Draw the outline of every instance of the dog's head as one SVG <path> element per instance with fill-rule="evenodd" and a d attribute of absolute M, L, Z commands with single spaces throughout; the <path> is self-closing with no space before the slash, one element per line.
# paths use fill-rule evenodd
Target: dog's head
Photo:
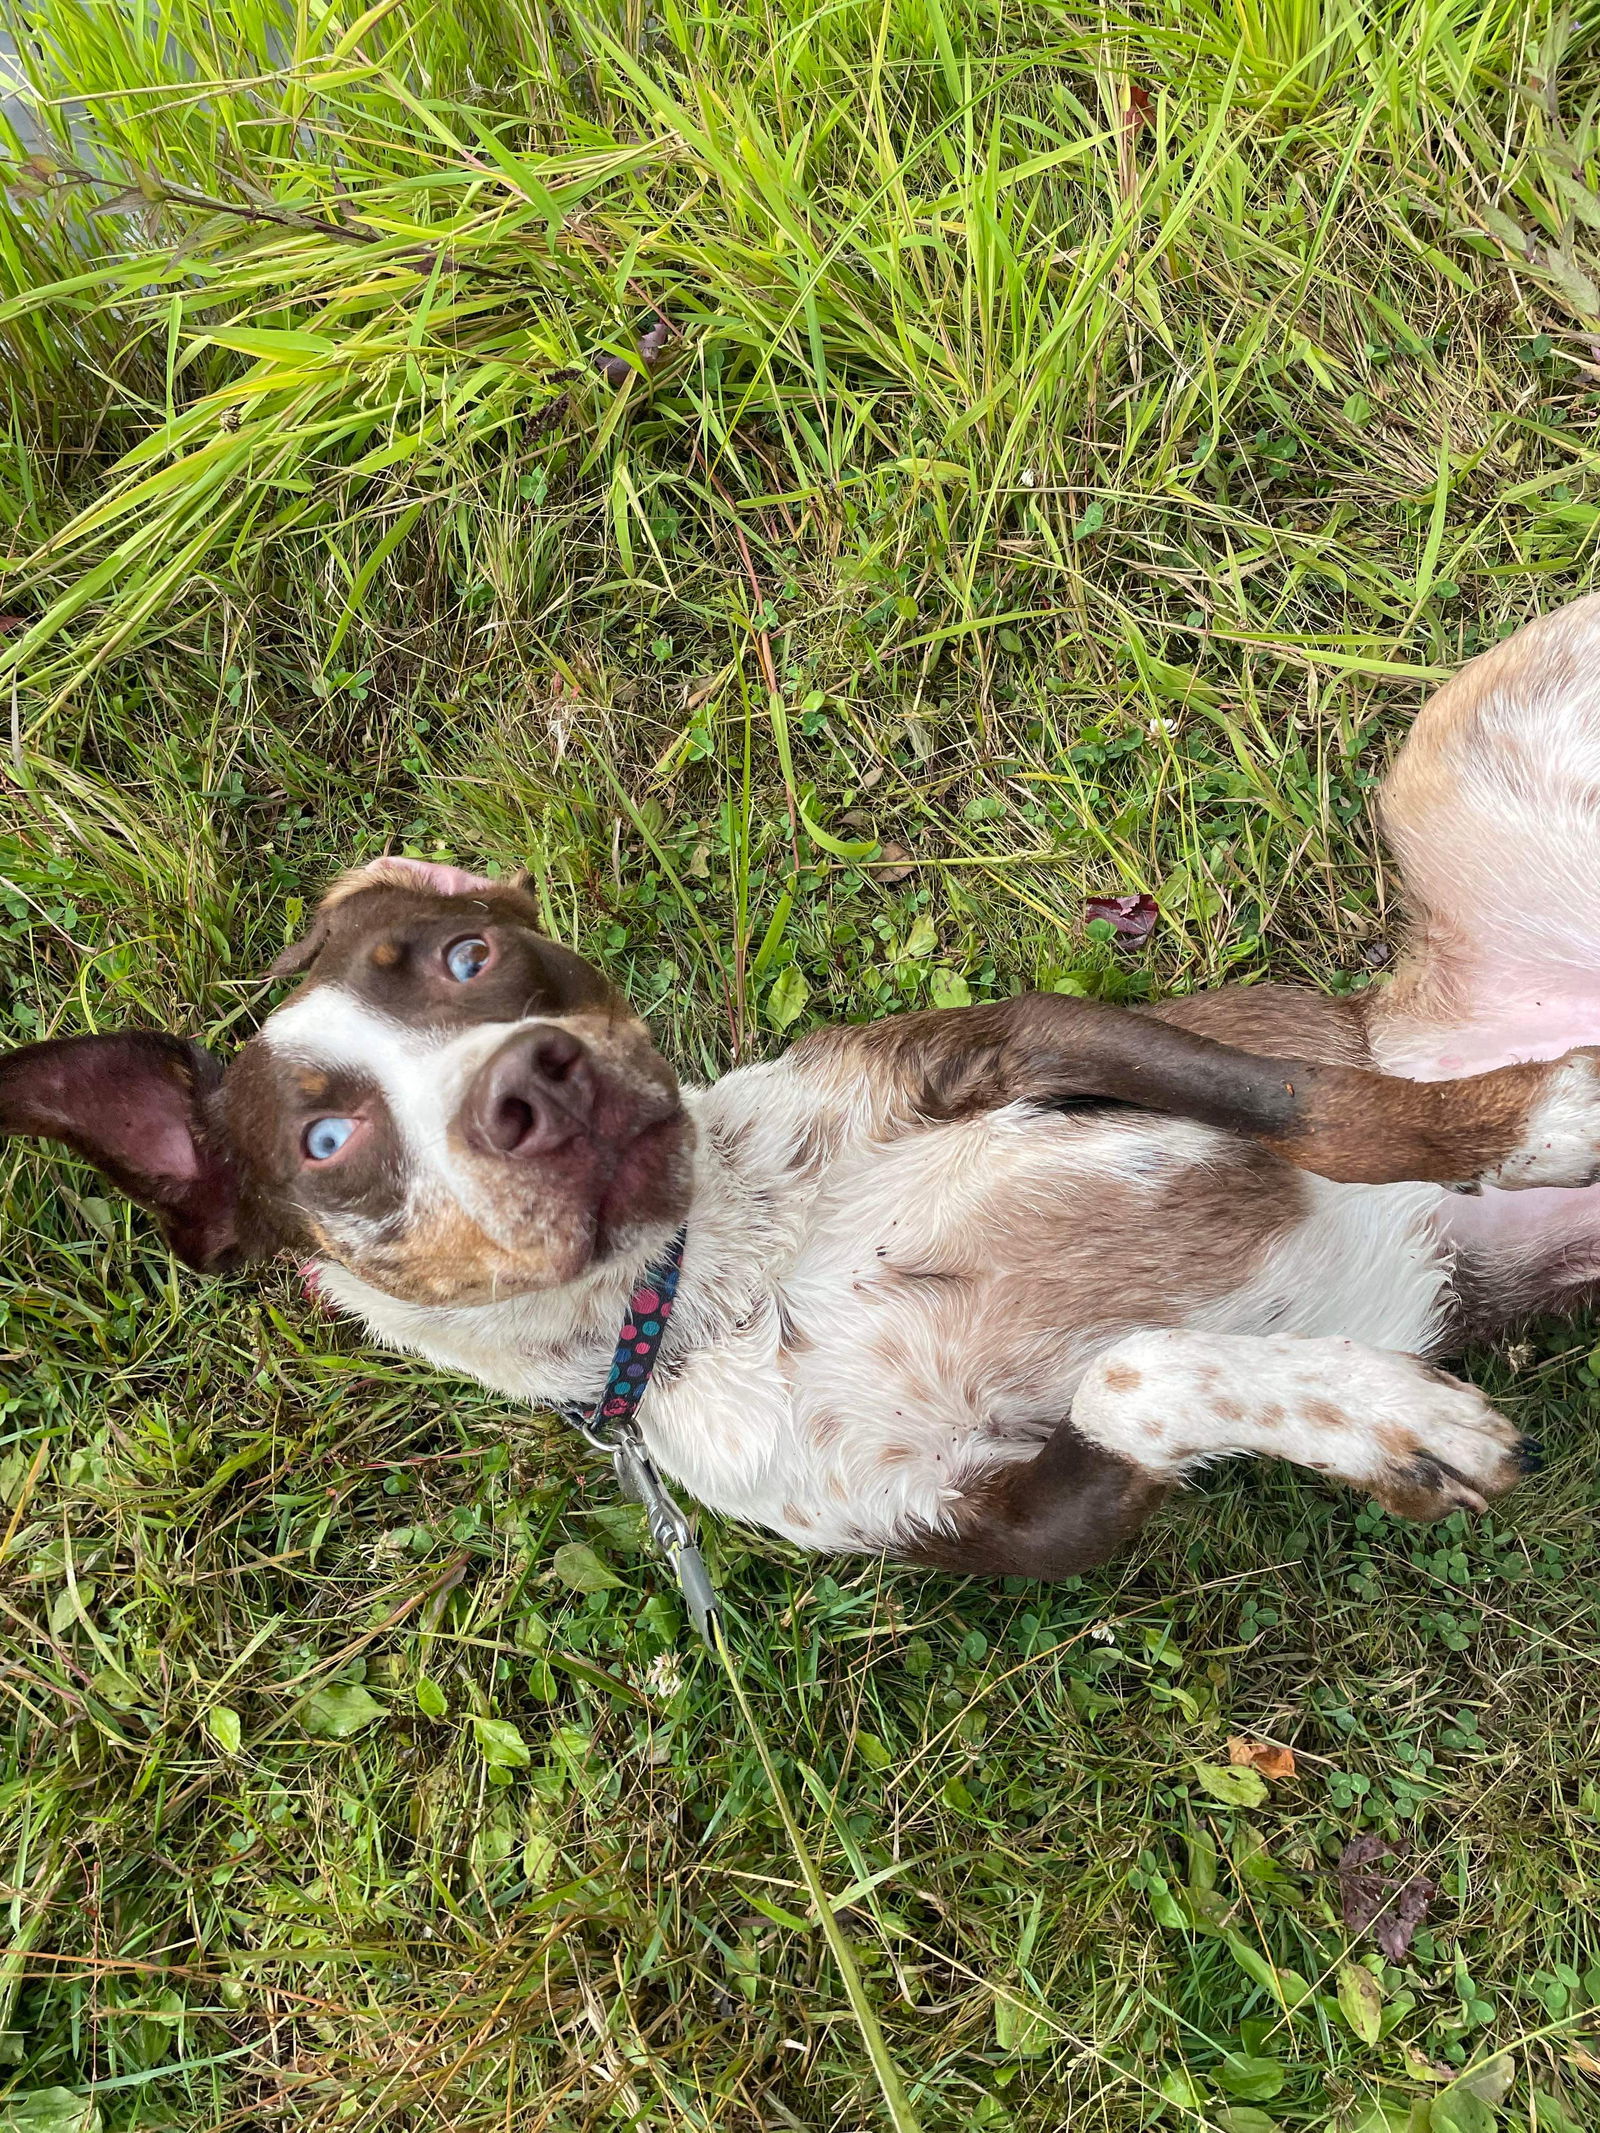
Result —
<path fill-rule="evenodd" d="M 558 1286 L 678 1225 L 688 1201 L 693 1134 L 673 1074 L 626 1003 L 593 966 L 538 933 L 535 906 L 521 887 L 414 861 L 385 859 L 342 877 L 324 899 L 309 935 L 279 958 L 273 973 L 305 979 L 225 1068 L 193 1041 L 149 1031 L 28 1046 L 0 1060 L 0 1130 L 67 1141 L 159 1218 L 175 1251 L 192 1266 L 211 1271 L 292 1247 L 336 1262 L 379 1290 L 416 1303 L 468 1305 Z"/>

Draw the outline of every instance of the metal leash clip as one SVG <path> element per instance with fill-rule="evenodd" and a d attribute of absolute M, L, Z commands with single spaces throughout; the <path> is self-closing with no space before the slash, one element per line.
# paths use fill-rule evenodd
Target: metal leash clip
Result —
<path fill-rule="evenodd" d="M 620 1490 L 643 1506 L 652 1540 L 674 1569 L 688 1614 L 703 1642 L 713 1651 L 721 1649 L 723 1617 L 716 1591 L 686 1515 L 670 1494 L 647 1451 L 636 1422 L 630 1416 L 605 1426 L 583 1418 L 576 1425 L 591 1447 L 611 1460 Z"/>
<path fill-rule="evenodd" d="M 680 1229 L 659 1260 L 647 1267 L 631 1292 L 604 1389 L 591 1413 L 568 1407 L 566 1415 L 593 1449 L 611 1459 L 620 1489 L 644 1507 L 653 1541 L 673 1566 L 688 1612 L 703 1641 L 714 1651 L 722 1650 L 722 1617 L 716 1593 L 686 1516 L 668 1492 L 646 1449 L 635 1413 L 648 1388 L 677 1295 L 687 1235 Z"/>

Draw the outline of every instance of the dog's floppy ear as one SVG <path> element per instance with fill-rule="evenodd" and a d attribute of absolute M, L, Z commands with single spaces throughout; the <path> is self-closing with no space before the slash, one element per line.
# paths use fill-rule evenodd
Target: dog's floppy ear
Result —
<path fill-rule="evenodd" d="M 415 890 L 446 897 L 481 895 L 524 886 L 531 877 L 524 873 L 509 881 L 480 876 L 444 864 L 397 856 L 381 857 L 344 872 L 332 882 L 323 897 L 309 932 L 283 949 L 269 966 L 268 975 L 274 979 L 299 975 L 311 967 L 329 935 L 333 911 L 350 896 L 364 890 L 385 887 Z"/>
<path fill-rule="evenodd" d="M 298 976 L 311 967 L 328 936 L 329 924 L 327 915 L 319 914 L 314 920 L 309 931 L 283 948 L 269 965 L 267 973 L 269 978 L 280 979 Z"/>
<path fill-rule="evenodd" d="M 208 1271 L 228 1262 L 238 1243 L 239 1178 L 213 1099 L 223 1078 L 220 1063 L 198 1044 L 163 1032 L 133 1032 L 54 1041 L 23 1047 L 0 1059 L 0 1134 L 31 1136 L 64 1142 L 89 1160 L 130 1197 L 156 1215 L 175 1253 L 196 1270 Z"/>

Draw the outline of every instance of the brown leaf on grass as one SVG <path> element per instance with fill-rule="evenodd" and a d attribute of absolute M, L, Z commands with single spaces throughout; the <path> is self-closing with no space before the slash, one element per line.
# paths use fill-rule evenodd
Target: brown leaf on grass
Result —
<path fill-rule="evenodd" d="M 648 371 L 658 362 L 674 331 L 672 323 L 662 315 L 640 338 L 637 344 L 637 357 Z M 599 353 L 592 360 L 602 379 L 612 387 L 621 387 L 634 372 L 634 365 L 622 356 Z"/>
<path fill-rule="evenodd" d="M 1380 1949 L 1389 1961 L 1399 1964 L 1406 1956 L 1418 1926 L 1423 1922 L 1436 1888 L 1430 1881 L 1419 1875 L 1407 1880 L 1395 1894 L 1392 1911 L 1376 1921 L 1373 1931 Z"/>
<path fill-rule="evenodd" d="M 908 878 L 915 870 L 915 862 L 903 846 L 891 841 L 881 845 L 878 860 L 863 869 L 885 884 L 892 884 Z"/>
<path fill-rule="evenodd" d="M 1250 1766 L 1269 1780 L 1291 1779 L 1296 1773 L 1296 1760 L 1291 1748 L 1231 1735 L 1226 1743 L 1230 1764 Z"/>
<path fill-rule="evenodd" d="M 1128 100 L 1124 115 L 1124 127 L 1130 135 L 1135 134 L 1152 123 L 1153 107 L 1149 92 L 1140 82 L 1130 82 L 1128 92 Z"/>
<path fill-rule="evenodd" d="M 1084 899 L 1083 907 L 1085 924 L 1103 920 L 1111 926 L 1118 937 L 1136 941 L 1147 939 L 1153 931 L 1159 917 L 1159 909 L 1155 899 L 1147 894 L 1117 896 L 1091 896 Z"/>
<path fill-rule="evenodd" d="M 0 635 L 8 634 L 23 627 L 24 617 L 14 614 L 0 615 Z"/>
<path fill-rule="evenodd" d="M 1337 1865 L 1343 1923 L 1353 1934 L 1370 1930 L 1381 1951 L 1391 1963 L 1402 1961 L 1437 1889 L 1424 1875 L 1404 1875 L 1402 1851 L 1379 1833 L 1368 1833 L 1353 1840 L 1342 1852 Z M 1385 1872 L 1377 1864 L 1383 1859 L 1394 1859 L 1398 1870 Z"/>

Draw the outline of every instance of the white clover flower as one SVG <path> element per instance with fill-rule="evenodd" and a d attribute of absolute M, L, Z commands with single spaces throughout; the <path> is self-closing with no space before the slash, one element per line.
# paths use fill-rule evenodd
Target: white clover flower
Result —
<path fill-rule="evenodd" d="M 645 1687 L 654 1695 L 663 1700 L 669 1700 L 678 1693 L 683 1683 L 683 1671 L 681 1659 L 675 1651 L 668 1650 L 661 1653 L 652 1661 L 645 1675 Z"/>

